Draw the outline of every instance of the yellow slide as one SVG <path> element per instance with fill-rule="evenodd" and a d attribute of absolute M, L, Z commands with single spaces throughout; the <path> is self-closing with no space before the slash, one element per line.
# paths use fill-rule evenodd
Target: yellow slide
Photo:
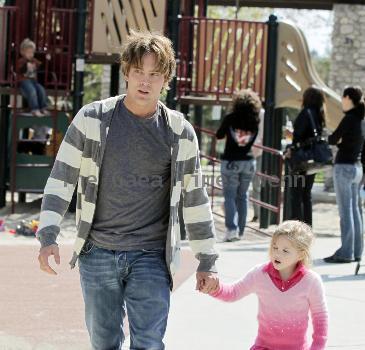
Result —
<path fill-rule="evenodd" d="M 322 88 L 326 96 L 327 118 L 327 127 L 332 130 L 336 128 L 342 117 L 341 97 L 327 86 L 325 84 L 318 75 L 313 65 L 306 40 L 301 30 L 297 27 L 287 22 L 280 21 L 278 31 L 278 54 L 277 65 L 276 88 L 276 108 L 284 107 L 301 108 L 302 96 L 305 89 L 312 85 Z"/>

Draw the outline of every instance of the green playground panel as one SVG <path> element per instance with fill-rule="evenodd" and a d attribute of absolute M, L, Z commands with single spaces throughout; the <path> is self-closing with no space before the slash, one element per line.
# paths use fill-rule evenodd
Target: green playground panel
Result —
<path fill-rule="evenodd" d="M 54 157 L 43 155 L 35 155 L 23 153 L 16 153 L 16 165 L 30 165 L 26 167 L 16 167 L 15 186 L 15 190 L 26 190 L 26 192 L 42 192 L 45 186 L 53 165 Z M 35 125 L 40 126 L 47 126 L 53 129 L 54 125 L 54 122 L 51 116 L 40 117 L 26 116 L 17 116 L 17 132 L 21 129 L 26 128 L 30 128 Z M 64 112 L 58 112 L 57 119 L 57 130 L 62 132 L 64 135 L 67 130 L 69 123 L 67 116 Z M 13 134 L 9 133 L 10 137 Z"/>
<path fill-rule="evenodd" d="M 49 116 L 42 117 L 26 116 L 18 115 L 17 118 L 17 130 L 19 130 L 25 128 L 30 128 L 33 126 L 47 126 L 51 128 L 53 128 L 53 117 Z M 56 121 L 57 129 L 64 132 L 66 131 L 69 124 L 68 119 L 65 113 L 63 112 L 58 112 Z"/>
<path fill-rule="evenodd" d="M 16 163 L 19 164 L 45 164 L 52 165 L 54 157 L 43 155 L 34 155 L 22 153 L 17 153 L 16 158 Z"/>
<path fill-rule="evenodd" d="M 36 192 L 42 191 L 45 186 L 51 170 L 51 167 L 24 167 L 16 169 L 16 189 L 27 190 L 26 192 L 32 192 L 32 190 Z"/>

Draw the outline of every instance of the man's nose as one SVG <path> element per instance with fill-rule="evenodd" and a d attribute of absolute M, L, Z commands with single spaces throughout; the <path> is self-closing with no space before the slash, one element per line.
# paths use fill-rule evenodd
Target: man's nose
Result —
<path fill-rule="evenodd" d="M 151 83 L 151 79 L 149 75 L 148 74 L 144 74 L 142 77 L 141 82 L 142 85 L 150 85 Z"/>

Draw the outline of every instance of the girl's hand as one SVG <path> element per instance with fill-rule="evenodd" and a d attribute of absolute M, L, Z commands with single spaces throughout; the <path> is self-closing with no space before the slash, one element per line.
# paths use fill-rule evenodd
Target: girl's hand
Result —
<path fill-rule="evenodd" d="M 219 280 L 218 283 L 216 287 L 217 288 L 215 288 L 208 293 L 210 294 L 214 294 L 218 292 L 220 287 L 219 284 Z"/>

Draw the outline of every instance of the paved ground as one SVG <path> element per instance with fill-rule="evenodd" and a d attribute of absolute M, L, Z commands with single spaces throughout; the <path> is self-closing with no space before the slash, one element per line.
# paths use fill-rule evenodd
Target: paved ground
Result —
<path fill-rule="evenodd" d="M 202 349 L 223 350 L 247 350 L 253 342 L 256 334 L 257 326 L 256 318 L 257 306 L 256 296 L 250 296 L 235 303 L 223 303 L 207 296 L 193 293 L 194 280 L 192 276 L 175 292 L 172 298 L 171 312 L 166 337 L 166 348 L 176 350 L 197 350 Z M 332 253 L 338 244 L 338 237 L 321 237 L 316 240 L 314 251 L 314 269 L 322 276 L 325 286 L 330 315 L 329 340 L 327 349 L 365 350 L 365 266 L 361 268 L 359 276 L 353 276 L 355 264 L 332 265 L 322 263 L 321 258 Z M 235 243 L 223 243 L 217 245 L 220 252 L 218 266 L 221 279 L 228 282 L 239 278 L 254 265 L 264 262 L 267 258 L 268 239 L 253 241 L 243 241 Z"/>
<path fill-rule="evenodd" d="M 87 333 L 83 322 L 83 305 L 77 270 L 70 270 L 67 263 L 71 255 L 71 242 L 75 234 L 73 226 L 74 215 L 68 215 L 62 225 L 61 250 L 61 264 L 58 277 L 48 276 L 39 271 L 36 259 L 38 248 L 37 242 L 33 238 L 15 237 L 7 232 L 0 232 L 0 350 L 83 350 L 89 349 Z M 183 268 L 176 277 L 176 288 L 172 296 L 170 317 L 166 337 L 166 349 L 181 350 L 219 349 L 230 350 L 249 349 L 256 334 L 256 298 L 252 296 L 233 304 L 225 304 L 194 291 L 196 263 L 188 247 L 184 243 L 183 254 Z M 365 265 L 358 276 L 353 276 L 355 264 L 335 265 L 323 265 L 320 258 L 331 254 L 338 245 L 339 224 L 336 205 L 329 203 L 319 203 L 314 206 L 314 225 L 317 238 L 314 250 L 314 269 L 321 274 L 325 284 L 330 313 L 330 339 L 327 349 L 365 350 Z M 249 231 L 242 242 L 216 244 L 220 254 L 218 265 L 221 278 L 226 281 L 231 281 L 242 276 L 249 268 L 267 259 L 268 238 Z M 18 205 L 18 213 L 11 216 L 7 210 L 0 210 L 0 218 L 4 216 L 10 229 L 22 218 L 36 218 L 39 211 L 39 203 Z M 217 228 L 222 229 L 224 224 L 217 219 Z"/>

